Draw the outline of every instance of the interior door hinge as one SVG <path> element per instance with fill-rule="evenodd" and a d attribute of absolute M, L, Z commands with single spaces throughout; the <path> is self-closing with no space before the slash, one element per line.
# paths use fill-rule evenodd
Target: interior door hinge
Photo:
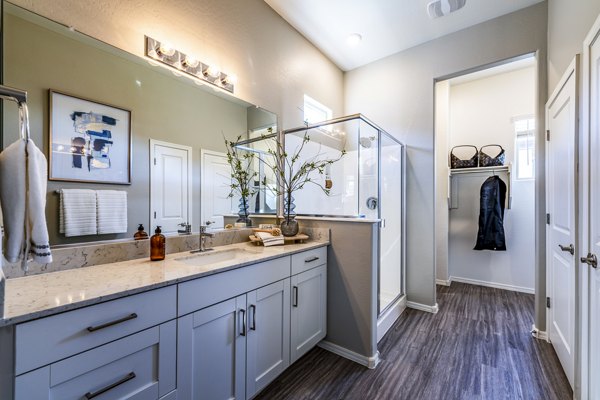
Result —
<path fill-rule="evenodd" d="M 549 141 L 550 141 L 550 130 L 546 130 L 546 140 Z"/>
<path fill-rule="evenodd" d="M 156 211 L 154 211 L 154 219 L 156 219 L 157 215 Z"/>
<path fill-rule="evenodd" d="M 156 164 L 157 166 L 157 160 L 155 157 L 153 161 L 155 166 Z"/>
<path fill-rule="evenodd" d="M 547 308 L 551 308 L 551 301 L 550 297 L 547 297 L 546 300 L 546 306 Z"/>
<path fill-rule="evenodd" d="M 546 215 L 546 221 L 547 225 L 550 225 L 550 215 L 548 212 Z"/>

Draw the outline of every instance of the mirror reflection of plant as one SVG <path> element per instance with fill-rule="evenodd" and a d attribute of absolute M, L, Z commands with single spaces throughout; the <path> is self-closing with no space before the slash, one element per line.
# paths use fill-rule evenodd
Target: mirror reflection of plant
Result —
<path fill-rule="evenodd" d="M 228 197 L 231 198 L 238 194 L 241 198 L 246 219 L 248 218 L 249 199 L 257 192 L 254 189 L 254 182 L 258 173 L 251 168 L 254 160 L 255 154 L 251 152 L 236 147 L 236 144 L 240 141 L 242 137 L 238 135 L 236 142 L 230 141 L 225 138 L 226 154 L 227 160 L 231 168 L 231 176 L 232 180 Z"/>
<path fill-rule="evenodd" d="M 277 179 L 277 186 L 271 189 L 278 195 L 284 195 L 284 206 L 283 215 L 285 220 L 289 220 L 292 212 L 292 196 L 295 191 L 303 189 L 307 183 L 313 184 L 320 188 L 325 194 L 329 196 L 331 191 L 318 181 L 314 180 L 311 176 L 316 171 L 320 176 L 325 175 L 326 167 L 330 166 L 341 159 L 346 155 L 345 144 L 343 146 L 338 157 L 334 158 L 323 158 L 323 154 L 320 150 L 308 158 L 304 159 L 300 158 L 305 147 L 311 140 L 307 127 L 302 138 L 301 144 L 295 148 L 293 152 L 289 153 L 286 150 L 284 145 L 280 140 L 276 140 L 275 150 L 270 145 L 267 151 L 273 158 L 274 162 L 270 163 L 266 161 L 262 160 L 273 172 Z M 264 178 L 262 185 L 271 188 Z M 262 138 L 267 138 L 264 134 Z M 270 128 L 269 133 L 273 132 Z"/>

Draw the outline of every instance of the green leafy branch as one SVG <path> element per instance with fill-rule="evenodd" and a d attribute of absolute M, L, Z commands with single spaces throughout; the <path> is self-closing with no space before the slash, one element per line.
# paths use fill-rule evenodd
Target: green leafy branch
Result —
<path fill-rule="evenodd" d="M 255 154 L 235 146 L 241 140 L 241 136 L 238 136 L 236 142 L 230 141 L 225 138 L 226 154 L 227 160 L 231 168 L 231 176 L 232 180 L 228 197 L 233 198 L 237 193 L 241 198 L 245 209 L 247 210 L 247 203 L 250 197 L 257 193 L 254 189 L 254 181 L 258 173 L 252 170 Z"/>

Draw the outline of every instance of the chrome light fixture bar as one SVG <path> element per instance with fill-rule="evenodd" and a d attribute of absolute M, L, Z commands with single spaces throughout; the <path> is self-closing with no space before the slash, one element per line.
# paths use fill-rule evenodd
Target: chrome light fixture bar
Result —
<path fill-rule="evenodd" d="M 236 79 L 234 75 L 224 73 L 220 71 L 215 67 L 202 62 L 190 55 L 177 50 L 167 44 L 152 38 L 145 36 L 145 52 L 146 56 L 153 60 L 166 65 L 174 69 L 178 72 L 187 74 L 199 80 L 213 85 L 234 94 L 234 87 Z"/>

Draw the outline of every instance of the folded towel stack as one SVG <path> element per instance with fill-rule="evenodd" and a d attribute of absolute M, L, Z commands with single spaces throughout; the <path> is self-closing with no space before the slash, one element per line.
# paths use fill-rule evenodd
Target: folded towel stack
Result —
<path fill-rule="evenodd" d="M 256 232 L 255 235 L 261 239 L 265 247 L 279 245 L 284 245 L 284 237 L 281 235 L 277 236 L 273 236 L 272 234 L 265 232 Z"/>
<path fill-rule="evenodd" d="M 127 232 L 127 193 L 123 191 L 105 190 L 98 191 L 82 189 L 61 189 L 60 194 L 60 230 L 66 237 Z"/>
<path fill-rule="evenodd" d="M 97 234 L 97 217 L 96 194 L 95 190 L 77 189 L 62 189 L 60 192 L 60 216 L 59 221 L 60 227 L 59 232 L 65 234 L 66 237 L 93 235 Z"/>
<path fill-rule="evenodd" d="M 119 233 L 127 233 L 127 192 L 123 191 L 109 190 L 102 190 L 100 191 L 96 191 L 97 203 L 98 234 Z"/>

